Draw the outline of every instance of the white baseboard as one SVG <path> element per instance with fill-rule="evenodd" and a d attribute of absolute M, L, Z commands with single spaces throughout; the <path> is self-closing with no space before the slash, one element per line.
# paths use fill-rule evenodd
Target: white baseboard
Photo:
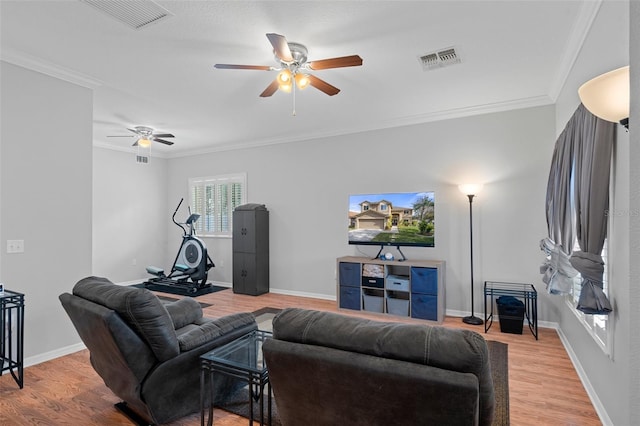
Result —
<path fill-rule="evenodd" d="M 556 327 L 557 332 L 564 347 L 592 403 L 601 421 L 604 426 L 613 426 L 613 423 L 609 417 L 607 412 L 602 403 L 598 397 L 596 392 L 589 380 L 587 375 L 579 361 L 568 340 L 560 327 Z"/>
<path fill-rule="evenodd" d="M 35 365 L 55 359 L 64 356 L 77 352 L 87 348 L 83 343 L 78 343 L 73 345 L 57 349 L 30 357 L 24 359 L 24 368 Z"/>
<path fill-rule="evenodd" d="M 269 292 L 271 293 L 287 295 L 295 296 L 312 298 L 324 300 L 337 301 L 336 296 L 323 294 L 304 292 L 295 291 L 282 289 L 278 289 L 270 288 Z"/>

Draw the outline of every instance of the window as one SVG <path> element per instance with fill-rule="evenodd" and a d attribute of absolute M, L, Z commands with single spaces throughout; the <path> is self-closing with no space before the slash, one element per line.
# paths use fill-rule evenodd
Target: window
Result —
<path fill-rule="evenodd" d="M 609 315 L 602 315 L 586 314 L 575 308 L 578 304 L 582 287 L 581 286 L 582 279 L 580 274 L 578 274 L 578 279 L 574 280 L 571 293 L 567 295 L 566 300 L 572 311 L 583 325 L 591 336 L 606 354 L 611 355 L 608 324 Z M 571 185 L 569 197 L 572 220 L 572 225 L 574 232 L 573 252 L 580 251 L 580 247 L 576 236 L 576 215 L 577 208 L 575 204 L 575 161 L 571 167 L 570 182 Z M 609 239 L 605 238 L 601 256 L 604 263 L 603 282 L 603 292 L 609 298 L 609 285 L 608 249 Z M 613 195 L 612 181 L 609 182 L 609 192 Z M 613 199 L 609 198 L 609 205 L 606 211 L 610 211 Z M 610 221 L 608 221 L 607 230 L 607 235 L 610 235 Z"/>
<path fill-rule="evenodd" d="M 575 308 L 579 300 L 581 288 L 581 280 L 575 280 L 571 295 L 567 295 L 566 301 L 572 309 L 571 310 L 577 317 L 605 353 L 611 355 L 609 347 L 608 320 L 609 315 L 587 315 Z M 609 298 L 608 279 L 608 258 L 607 254 L 608 240 L 605 240 L 605 244 L 601 255 L 604 262 L 603 287 L 604 292 Z M 574 251 L 580 249 L 577 243 L 574 247 Z"/>
<path fill-rule="evenodd" d="M 195 225 L 196 233 L 202 236 L 221 237 L 230 237 L 232 233 L 232 212 L 238 206 L 246 203 L 246 173 L 216 176 L 189 179 L 190 203 L 192 212 L 202 215 Z"/>
<path fill-rule="evenodd" d="M 581 103 L 559 136 L 554 150 L 547 189 L 546 209 L 549 240 L 559 254 L 570 255 L 572 267 L 585 276 L 579 278 L 579 284 L 571 280 L 572 272 L 563 266 L 563 261 L 556 262 L 545 270 L 545 276 L 549 291 L 553 294 L 565 294 L 567 305 L 605 353 L 611 355 L 612 341 L 611 328 L 614 322 L 609 322 L 607 314 L 613 311 L 607 294 L 612 290 L 610 276 L 611 270 L 606 254 L 611 247 L 611 241 L 606 239 L 611 223 L 608 212 L 612 205 L 612 183 L 611 175 L 613 146 L 616 138 L 616 124 L 604 121 L 592 115 Z M 584 285 L 589 286 L 589 294 L 585 293 Z"/>
<path fill-rule="evenodd" d="M 581 278 L 575 280 L 571 293 L 567 295 L 566 300 L 573 312 L 596 342 L 606 354 L 611 355 L 609 343 L 608 318 L 609 320 L 609 315 L 587 315 L 576 309 L 580 296 L 581 288 Z M 607 237 L 604 242 L 603 249 L 601 253 L 602 260 L 604 261 L 603 286 L 604 293 L 609 297 L 609 283 L 608 250 L 609 240 Z M 571 202 L 571 211 L 573 218 L 573 226 L 575 231 L 575 220 L 576 208 L 574 202 L 575 199 L 572 191 L 570 198 Z M 580 247 L 576 238 L 574 241 L 573 251 L 579 251 Z M 574 171 L 572 167 L 571 174 L 572 189 L 573 189 Z M 609 201 L 611 208 L 612 202 L 612 198 Z M 609 231 L 610 231 L 610 222 L 609 224 Z"/>

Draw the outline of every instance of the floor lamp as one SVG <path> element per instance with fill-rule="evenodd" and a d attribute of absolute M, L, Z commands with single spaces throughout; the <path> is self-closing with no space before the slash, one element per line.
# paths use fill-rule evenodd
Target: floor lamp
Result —
<path fill-rule="evenodd" d="M 482 184 L 464 184 L 459 186 L 459 190 L 469 198 L 469 212 L 470 220 L 469 218 L 470 234 L 470 244 L 471 286 L 471 315 L 463 318 L 462 322 L 473 325 L 479 325 L 483 324 L 483 320 L 474 315 L 474 279 L 473 272 L 474 274 L 473 257 L 473 232 L 472 209 L 472 204 L 474 196 L 482 189 Z"/>

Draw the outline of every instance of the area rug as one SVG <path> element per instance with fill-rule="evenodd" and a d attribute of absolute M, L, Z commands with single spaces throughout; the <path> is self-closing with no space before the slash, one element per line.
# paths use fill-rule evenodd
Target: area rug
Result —
<path fill-rule="evenodd" d="M 508 363 L 508 345 L 500 342 L 492 341 L 487 341 L 489 352 L 492 376 L 494 384 L 494 388 L 496 404 L 495 416 L 492 426 L 509 426 L 510 422 L 509 411 Z M 245 387 L 229 397 L 220 408 L 249 419 L 249 399 L 248 388 Z M 265 307 L 253 312 L 261 330 L 271 330 L 272 321 L 274 316 L 281 310 L 277 308 Z M 280 426 L 281 422 L 277 410 L 277 406 L 273 397 L 272 399 L 272 425 L 276 426 Z M 253 401 L 254 420 L 259 418 L 259 402 Z M 264 406 L 265 420 L 267 411 L 267 398 L 265 398 Z"/>
<path fill-rule="evenodd" d="M 141 288 L 146 288 L 150 290 L 155 291 L 186 296 L 195 297 L 220 291 L 230 289 L 227 287 L 213 285 L 200 289 L 195 292 L 189 292 L 186 287 L 176 286 L 172 286 L 158 285 L 151 283 L 140 283 L 131 285 L 132 287 Z"/>
<path fill-rule="evenodd" d="M 489 353 L 491 369 L 494 386 L 494 391 L 496 403 L 495 416 L 492 426 L 506 426 L 510 425 L 509 408 L 508 365 L 508 345 L 497 341 L 487 341 Z"/>

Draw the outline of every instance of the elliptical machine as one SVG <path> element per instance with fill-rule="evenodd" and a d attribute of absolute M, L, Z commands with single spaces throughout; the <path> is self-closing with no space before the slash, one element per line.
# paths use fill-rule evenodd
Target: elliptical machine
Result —
<path fill-rule="evenodd" d="M 166 275 L 163 269 L 153 266 L 149 266 L 145 269 L 148 273 L 155 276 L 144 283 L 146 288 L 149 283 L 155 287 L 159 286 L 178 287 L 185 289 L 188 293 L 196 293 L 197 291 L 211 286 L 207 281 L 209 269 L 215 266 L 208 254 L 206 246 L 202 240 L 195 236 L 196 232 L 194 228 L 196 221 L 200 218 L 200 214 L 192 214 L 189 207 L 189 215 L 185 223 L 179 223 L 174 219 L 183 201 L 183 197 L 179 203 L 172 216 L 172 222 L 183 230 L 182 241 L 170 273 Z M 184 225 L 188 226 L 188 232 L 187 230 Z"/>

